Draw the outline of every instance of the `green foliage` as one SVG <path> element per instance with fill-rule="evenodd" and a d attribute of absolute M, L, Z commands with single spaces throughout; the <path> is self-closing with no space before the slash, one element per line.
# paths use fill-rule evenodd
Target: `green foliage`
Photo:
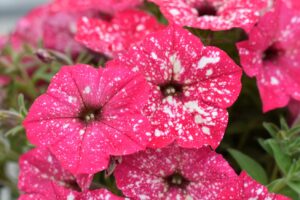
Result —
<path fill-rule="evenodd" d="M 231 155 L 236 161 L 239 165 L 241 169 L 245 170 L 252 178 L 256 180 L 262 184 L 267 184 L 268 182 L 267 174 L 261 165 L 253 159 L 245 154 L 239 151 L 232 149 L 228 149 L 228 150 Z"/>
<path fill-rule="evenodd" d="M 272 181 L 269 185 L 269 189 L 274 192 L 286 194 L 290 196 L 294 199 L 300 199 L 300 136 L 299 138 L 300 130 L 300 124 L 296 124 L 296 125 L 290 128 L 284 119 L 285 118 L 280 118 L 280 127 L 277 126 L 271 123 L 264 123 L 264 126 L 268 131 L 273 138 L 262 140 L 264 139 L 260 139 L 259 141 L 261 145 L 269 155 L 273 157 L 276 163 L 275 168 L 276 171 L 273 174 Z"/>

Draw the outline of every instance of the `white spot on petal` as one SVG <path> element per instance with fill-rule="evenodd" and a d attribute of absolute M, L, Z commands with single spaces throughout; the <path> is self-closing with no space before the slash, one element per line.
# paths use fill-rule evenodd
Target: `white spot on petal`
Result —
<path fill-rule="evenodd" d="M 204 56 L 202 57 L 201 58 L 198 63 L 198 67 L 199 69 L 203 69 L 207 64 L 214 64 L 219 62 L 220 61 L 220 57 L 212 57 L 214 58 Z"/>

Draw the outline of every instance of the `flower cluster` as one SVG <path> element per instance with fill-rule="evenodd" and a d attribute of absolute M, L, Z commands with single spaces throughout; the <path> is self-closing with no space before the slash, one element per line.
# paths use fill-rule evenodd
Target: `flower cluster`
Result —
<path fill-rule="evenodd" d="M 24 122 L 27 138 L 36 148 L 24 154 L 20 160 L 19 188 L 23 193 L 19 199 L 26 200 L 64 199 L 75 200 L 138 199 L 142 200 L 161 199 L 191 200 L 204 199 L 217 200 L 222 199 L 242 200 L 246 199 L 269 200 L 284 200 L 289 198 L 268 192 L 267 188 L 255 181 L 244 172 L 238 175 L 222 156 L 215 151 L 221 142 L 228 123 L 228 109 L 237 99 L 242 88 L 241 79 L 243 69 L 247 75 L 256 78 L 263 105 L 264 111 L 286 106 L 291 99 L 300 100 L 300 40 L 295 39 L 300 37 L 300 9 L 297 0 L 282 1 L 259 0 L 153 0 L 170 23 L 167 25 L 163 24 L 143 7 L 143 1 L 137 0 L 71 0 L 56 0 L 49 4 L 35 9 L 21 20 L 10 39 L 17 44 L 26 42 L 38 47 L 39 40 L 43 41 L 45 48 L 61 52 L 68 52 L 73 57 L 79 57 L 80 52 L 85 51 L 111 59 L 102 67 L 83 64 L 75 64 L 71 66 L 62 66 L 59 71 L 52 79 L 46 91 L 34 101 Z M 243 29 L 248 35 L 248 39 L 237 44 L 241 67 L 224 51 L 216 47 L 204 45 L 199 38 L 183 28 L 185 26 L 215 31 L 237 28 Z M 106 188 L 95 184 L 93 180 L 97 173 L 105 170 L 114 175 L 117 187 L 123 194 L 114 194 Z M 0 77 L 0 84 L 6 80 Z M 118 158 L 121 162 L 114 162 Z"/>

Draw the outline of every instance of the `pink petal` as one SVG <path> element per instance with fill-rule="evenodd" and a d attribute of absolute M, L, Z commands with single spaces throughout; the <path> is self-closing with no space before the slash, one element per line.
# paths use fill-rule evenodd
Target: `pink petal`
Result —
<path fill-rule="evenodd" d="M 253 198 L 254 199 L 263 200 L 269 198 L 273 200 L 289 200 L 290 198 L 285 197 L 281 195 L 271 194 L 273 193 L 268 193 L 268 191 L 266 187 L 258 183 L 249 176 L 248 176 L 246 172 L 242 172 L 239 177 L 242 185 L 243 189 L 241 192 L 241 198 L 245 198 L 249 199 Z"/>
<path fill-rule="evenodd" d="M 104 20 L 98 19 L 90 19 L 86 17 L 82 18 L 78 23 L 78 29 L 76 37 L 77 40 L 91 49 L 98 52 L 103 53 L 113 58 L 118 52 L 126 50 L 134 43 L 138 42 L 148 34 L 155 31 L 160 29 L 162 26 L 158 24 L 158 23 L 154 17 L 144 12 L 136 10 L 128 10 L 126 11 L 119 12 L 113 17 L 112 21 L 108 22 Z"/>
<path fill-rule="evenodd" d="M 181 146 L 188 147 L 200 147 L 203 145 L 210 145 L 215 148 L 219 143 L 223 135 L 227 122 L 227 113 L 225 108 L 231 105 L 236 100 L 241 88 L 240 80 L 241 76 L 241 70 L 225 53 L 218 49 L 213 47 L 204 47 L 200 40 L 187 31 L 175 26 L 171 26 L 161 31 L 157 32 L 146 37 L 140 45 L 133 46 L 127 53 L 122 54 L 117 58 L 107 64 L 107 68 L 122 67 L 126 67 L 134 71 L 141 72 L 150 84 L 152 90 L 150 99 L 144 111 L 152 123 L 153 130 L 152 135 L 154 136 L 150 144 L 152 147 L 162 147 L 172 143 L 175 139 Z M 182 93 L 174 98 L 170 96 L 164 96 L 161 91 L 164 85 L 171 82 L 176 82 L 176 84 L 182 85 Z M 199 128 L 202 129 L 199 134 Z"/>
<path fill-rule="evenodd" d="M 237 176 L 235 173 L 223 158 L 210 150 L 209 148 L 193 149 L 185 149 L 172 145 L 163 149 L 149 149 L 143 152 L 123 157 L 122 163 L 116 168 L 115 175 L 118 187 L 121 189 L 126 196 L 135 199 L 135 198 L 154 199 L 165 199 L 169 198 L 174 199 L 201 199 L 207 197 L 204 199 L 218 199 L 218 194 L 223 192 L 223 189 L 230 180 L 236 180 Z M 184 176 L 188 181 L 186 188 L 182 187 L 170 186 L 165 179 L 176 172 Z"/>
<path fill-rule="evenodd" d="M 65 196 L 65 194 L 74 189 L 81 189 L 79 188 L 71 188 L 76 187 L 77 181 L 75 177 L 68 171 L 63 168 L 62 167 L 57 159 L 48 149 L 44 148 L 36 148 L 23 155 L 20 160 L 20 173 L 18 186 L 20 190 L 21 190 L 27 194 L 37 194 L 38 196 L 35 198 L 42 198 L 38 197 L 40 195 L 47 199 L 56 198 L 56 196 Z M 85 185 L 85 188 L 88 187 L 92 180 L 92 175 L 78 175 L 81 185 Z M 22 198 L 27 199 L 32 199 L 31 195 L 26 195 Z"/>
<path fill-rule="evenodd" d="M 236 0 L 226 1 L 222 0 L 218 1 L 195 1 L 177 0 L 173 1 L 167 0 L 150 0 L 159 5 L 160 9 L 164 16 L 168 19 L 170 23 L 174 23 L 181 26 L 189 26 L 196 27 L 201 29 L 220 30 L 227 30 L 236 27 L 245 29 L 246 33 L 250 31 L 259 18 L 259 12 L 261 12 L 267 7 L 267 3 L 264 1 L 251 1 Z M 214 9 L 216 13 L 214 14 L 205 14 L 199 16 L 198 11 L 202 9 L 207 9 L 207 5 L 209 9 Z"/>
<path fill-rule="evenodd" d="M 122 155 L 135 152 L 144 149 L 148 143 L 151 135 L 150 130 L 151 128 L 147 118 L 142 115 L 142 109 L 145 105 L 149 97 L 149 86 L 142 76 L 126 69 L 120 68 L 101 69 L 97 70 L 91 66 L 83 65 L 74 65 L 76 66 L 63 67 L 55 76 L 52 80 L 46 94 L 39 97 L 32 106 L 27 117 L 24 122 L 28 138 L 31 142 L 40 146 L 47 146 L 60 162 L 66 168 L 75 174 L 91 174 L 105 169 L 108 165 L 110 155 Z M 92 115 L 92 119 L 88 120 L 86 117 Z"/>
<path fill-rule="evenodd" d="M 85 200 L 123 200 L 123 199 L 125 200 L 125 198 L 120 197 L 113 194 L 107 190 L 105 189 L 96 189 L 98 190 L 93 190 L 85 192 L 86 193 L 81 194 L 80 199 Z"/>
<path fill-rule="evenodd" d="M 69 0 L 55 0 L 53 5 L 53 9 L 59 9 L 71 11 L 80 11 L 94 9 L 107 13 L 111 13 L 112 14 L 116 12 L 124 10 L 130 8 L 132 8 L 142 3 L 142 1 L 140 0 L 75 0 L 77 1 Z"/>

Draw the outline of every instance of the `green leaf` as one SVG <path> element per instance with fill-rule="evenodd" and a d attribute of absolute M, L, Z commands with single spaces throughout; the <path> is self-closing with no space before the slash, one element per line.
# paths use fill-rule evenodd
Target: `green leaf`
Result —
<path fill-rule="evenodd" d="M 300 194 L 300 180 L 296 182 L 295 181 L 293 182 L 287 182 L 287 185 L 292 189 L 298 194 Z"/>
<path fill-rule="evenodd" d="M 263 125 L 266 130 L 270 133 L 272 137 L 276 137 L 277 134 L 280 130 L 277 126 L 272 123 L 270 123 L 264 122 Z"/>
<path fill-rule="evenodd" d="M 266 142 L 269 140 L 273 140 L 271 139 L 265 140 L 261 138 L 259 138 L 258 141 L 261 146 L 262 146 L 265 151 L 271 155 L 273 155 L 273 153 L 272 149 L 268 143 Z"/>
<path fill-rule="evenodd" d="M 273 152 L 274 160 L 275 158 L 276 163 L 280 169 L 284 174 L 287 174 L 292 163 L 291 158 L 286 155 L 280 147 L 280 145 L 274 140 L 268 140 L 267 142 L 271 148 Z"/>
<path fill-rule="evenodd" d="M 246 171 L 250 176 L 259 182 L 263 184 L 267 184 L 268 182 L 267 174 L 261 165 L 250 157 L 239 151 L 232 149 L 228 149 L 228 151 L 231 155 L 236 161 L 241 168 L 242 169 Z"/>

